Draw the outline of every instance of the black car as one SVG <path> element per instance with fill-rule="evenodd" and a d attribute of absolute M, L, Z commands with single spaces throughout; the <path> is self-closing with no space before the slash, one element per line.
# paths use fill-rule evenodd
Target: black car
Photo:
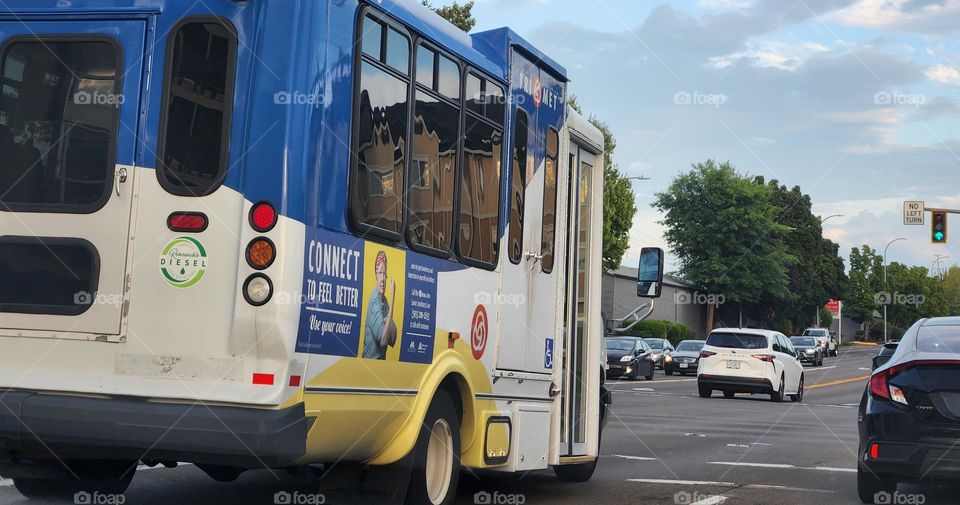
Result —
<path fill-rule="evenodd" d="M 664 357 L 663 366 L 666 375 L 672 375 L 675 373 L 679 373 L 683 375 L 690 374 L 697 375 L 700 355 L 700 351 L 705 344 L 705 340 L 684 340 L 679 343 L 674 351 Z"/>
<path fill-rule="evenodd" d="M 802 363 L 806 362 L 810 363 L 814 366 L 823 366 L 824 351 L 818 340 L 814 337 L 810 336 L 791 336 L 790 340 L 798 354 L 798 358 Z"/>
<path fill-rule="evenodd" d="M 954 448 L 960 441 L 960 317 L 923 319 L 908 329 L 890 360 L 873 372 L 859 409 L 858 493 L 864 503 L 887 503 L 899 482 L 933 481 L 945 484 L 960 484 L 960 456 Z"/>
<path fill-rule="evenodd" d="M 606 373 L 607 378 L 624 377 L 636 380 L 642 376 L 649 380 L 653 380 L 654 374 L 654 363 L 652 359 L 653 352 L 642 338 L 625 336 L 626 337 L 606 337 L 606 347 L 608 368 Z"/>
<path fill-rule="evenodd" d="M 655 338 L 651 337 L 643 339 L 653 351 L 652 357 L 655 364 L 656 368 L 663 368 L 664 364 L 664 358 L 675 350 L 669 340 L 662 338 Z"/>
<path fill-rule="evenodd" d="M 877 356 L 873 358 L 872 370 L 874 371 L 888 362 L 895 352 L 899 344 L 899 340 L 891 340 L 882 346 Z"/>

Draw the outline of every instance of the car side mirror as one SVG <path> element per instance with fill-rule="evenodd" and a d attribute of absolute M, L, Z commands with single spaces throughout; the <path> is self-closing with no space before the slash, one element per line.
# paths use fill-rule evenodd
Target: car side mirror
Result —
<path fill-rule="evenodd" d="M 664 251 L 660 248 L 642 248 L 638 271 L 637 295 L 642 298 L 657 298 L 661 297 L 664 272 Z"/>

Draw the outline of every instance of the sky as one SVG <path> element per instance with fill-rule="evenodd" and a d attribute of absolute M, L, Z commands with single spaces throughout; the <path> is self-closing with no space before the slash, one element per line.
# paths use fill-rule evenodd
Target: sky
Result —
<path fill-rule="evenodd" d="M 843 213 L 824 222 L 824 235 L 840 244 L 841 255 L 847 258 L 851 248 L 865 244 L 881 250 L 892 238 L 907 238 L 890 246 L 888 260 L 931 267 L 937 254 L 949 256 L 943 264 L 960 263 L 960 215 L 952 217 L 954 239 L 947 247 L 930 245 L 928 226 L 903 226 L 903 200 L 923 200 L 928 207 L 960 207 L 960 0 L 475 0 L 476 32 L 508 25 L 567 68 L 571 89 L 585 110 L 609 124 L 619 143 L 613 159 L 628 176 L 645 175 L 653 180 L 635 183 L 638 211 L 631 234 L 631 247 L 623 263 L 636 265 L 642 246 L 669 247 L 663 240 L 662 216 L 650 206 L 654 196 L 693 164 L 710 158 L 733 163 L 743 173 L 777 180 L 791 188 L 797 184 L 812 198 L 815 213 L 823 217 Z M 667 270 L 677 265 L 668 253 Z"/>

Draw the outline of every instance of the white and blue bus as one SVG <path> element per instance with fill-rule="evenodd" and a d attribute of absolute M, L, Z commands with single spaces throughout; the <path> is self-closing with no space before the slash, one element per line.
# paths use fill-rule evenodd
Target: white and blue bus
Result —
<path fill-rule="evenodd" d="M 125 490 L 138 466 L 191 462 L 218 480 L 229 481 L 247 469 L 317 466 L 388 475 L 385 493 L 415 503 L 447 504 L 454 498 L 460 469 L 518 472 L 553 467 L 564 480 L 587 480 L 596 464 L 607 400 L 602 385 L 600 290 L 602 224 L 603 136 L 566 105 L 566 70 L 508 28 L 467 35 L 412 0 L 5 0 L 0 12 L 0 473 L 31 498 L 78 489 Z"/>

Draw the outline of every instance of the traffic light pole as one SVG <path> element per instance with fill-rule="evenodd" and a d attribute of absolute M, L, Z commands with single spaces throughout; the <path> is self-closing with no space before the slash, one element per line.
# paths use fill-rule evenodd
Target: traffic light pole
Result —
<path fill-rule="evenodd" d="M 924 210 L 925 212 L 940 211 L 945 212 L 949 214 L 960 214 L 960 209 L 953 209 L 937 208 L 933 208 L 925 207 Z"/>

